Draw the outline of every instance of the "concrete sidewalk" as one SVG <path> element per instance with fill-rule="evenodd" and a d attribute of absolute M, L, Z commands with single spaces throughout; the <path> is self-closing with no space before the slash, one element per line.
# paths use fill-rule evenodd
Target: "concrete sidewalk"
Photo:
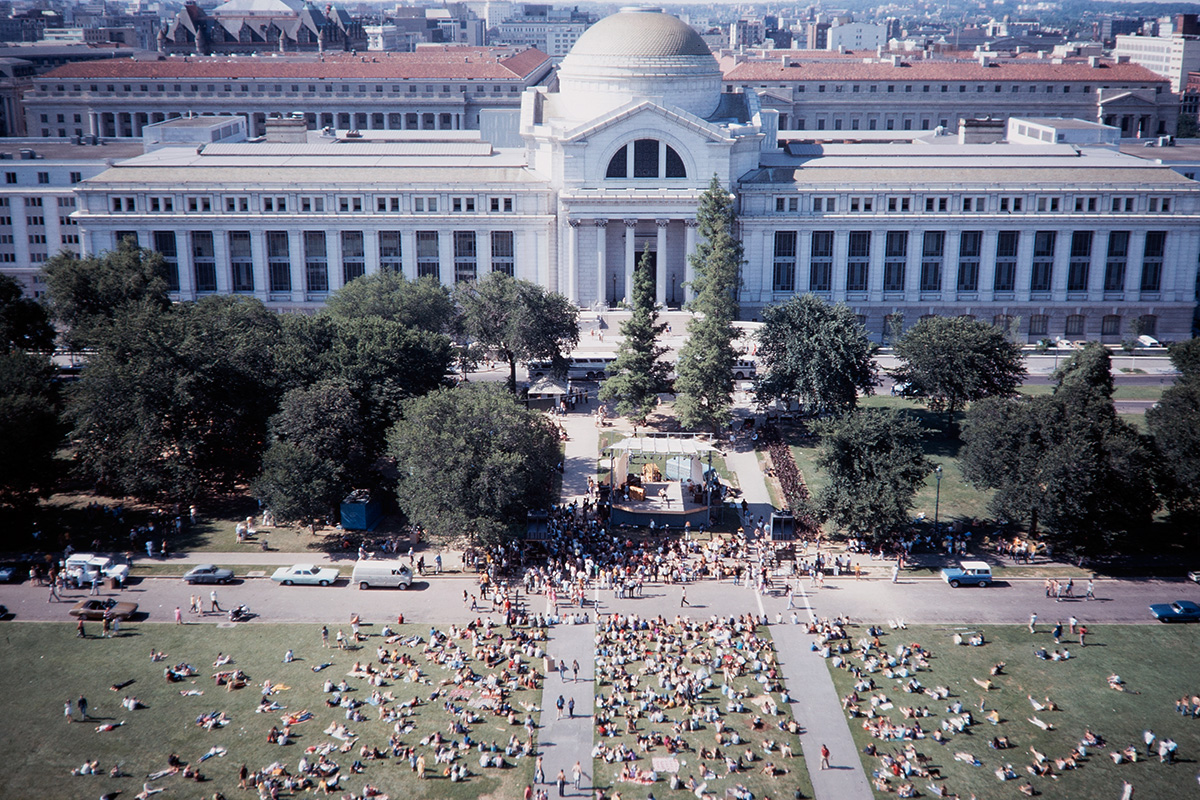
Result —
<path fill-rule="evenodd" d="M 553 659 L 555 667 L 564 663 L 567 669 L 561 675 L 556 669 L 546 675 L 543 685 L 541 726 L 538 737 L 538 750 L 544 759 L 545 782 L 553 785 L 560 769 L 567 778 L 566 796 L 589 797 L 593 782 L 591 753 L 593 745 L 594 673 L 595 624 L 581 625 L 558 625 L 552 629 L 547 645 L 547 653 Z M 556 704 L 561 695 L 566 703 L 573 699 L 575 703 L 574 716 L 569 716 L 565 708 L 560 719 Z M 576 762 L 580 763 L 583 775 L 578 792 L 572 786 L 573 768 Z M 573 660 L 579 663 L 579 678 L 576 682 L 571 667 Z M 549 793 L 556 797 L 556 788 Z"/>

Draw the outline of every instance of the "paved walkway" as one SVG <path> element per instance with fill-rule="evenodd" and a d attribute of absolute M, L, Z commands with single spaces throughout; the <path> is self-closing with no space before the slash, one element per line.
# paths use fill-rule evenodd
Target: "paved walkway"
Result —
<path fill-rule="evenodd" d="M 567 778 L 566 796 L 588 797 L 591 793 L 593 776 L 591 752 L 593 745 L 594 673 L 595 624 L 580 625 L 560 625 L 553 628 L 546 649 L 555 666 L 565 664 L 565 672 L 552 671 L 545 677 L 542 699 L 541 727 L 538 739 L 539 752 L 544 758 L 543 768 L 547 782 L 553 784 L 560 769 Z M 560 695 L 566 703 L 575 700 L 575 715 L 570 717 L 565 709 L 560 719 L 556 704 Z M 578 761 L 584 773 L 578 792 L 572 786 L 573 768 Z M 577 682 L 571 669 L 573 660 L 579 662 L 579 676 Z M 556 796 L 556 790 L 551 789 L 551 796 Z"/>

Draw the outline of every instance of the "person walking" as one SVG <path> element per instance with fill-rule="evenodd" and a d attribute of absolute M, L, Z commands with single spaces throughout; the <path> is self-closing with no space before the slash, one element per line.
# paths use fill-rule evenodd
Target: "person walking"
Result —
<path fill-rule="evenodd" d="M 1031 613 L 1028 628 L 1031 634 L 1037 633 L 1035 628 L 1038 617 L 1036 613 Z"/>
<path fill-rule="evenodd" d="M 77 627 L 76 634 L 77 638 L 86 638 L 86 634 L 85 630 L 84 621 L 82 617 L 80 617 L 77 623 Z"/>
<path fill-rule="evenodd" d="M 73 722 L 73 710 L 72 703 L 69 698 L 65 703 L 64 708 L 64 716 L 67 723 Z"/>
<path fill-rule="evenodd" d="M 825 744 L 822 744 L 820 750 L 820 769 L 825 770 L 829 769 L 829 760 L 830 752 L 828 748 Z"/>
<path fill-rule="evenodd" d="M 544 765 L 543 755 L 538 755 L 536 759 L 535 770 L 535 784 L 541 784 L 545 782 Z"/>
<path fill-rule="evenodd" d="M 177 606 L 174 612 L 174 616 L 176 624 L 182 624 L 182 616 L 181 607 Z"/>
<path fill-rule="evenodd" d="M 681 587 L 681 594 L 680 607 L 690 607 L 690 603 L 688 602 L 687 597 L 686 587 Z"/>
<path fill-rule="evenodd" d="M 572 663 L 573 682 L 578 682 L 578 677 L 580 665 L 577 659 L 574 659 Z"/>
<path fill-rule="evenodd" d="M 82 720 L 85 721 L 88 719 L 88 702 L 85 696 L 80 695 L 77 701 L 77 706 Z"/>
<path fill-rule="evenodd" d="M 210 591 L 210 605 L 211 603 L 210 611 L 214 613 L 220 613 L 221 609 L 218 602 L 217 593 L 215 589 Z"/>
<path fill-rule="evenodd" d="M 561 768 L 556 778 L 558 792 L 558 796 L 563 797 L 565 796 L 565 790 L 566 778 L 564 769 L 563 771 Z"/>
<path fill-rule="evenodd" d="M 560 694 L 556 701 L 557 719 L 562 720 L 563 711 L 565 706 L 565 698 Z"/>
<path fill-rule="evenodd" d="M 1086 645 L 1085 640 L 1088 630 L 1086 625 L 1080 625 L 1078 629 L 1079 643 L 1081 648 Z"/>
<path fill-rule="evenodd" d="M 794 587 L 789 583 L 786 589 L 787 604 L 786 609 L 791 610 L 795 608 L 794 603 Z"/>
<path fill-rule="evenodd" d="M 1090 601 L 1095 599 L 1094 592 L 1094 580 L 1089 578 L 1086 588 L 1085 595 L 1085 601 Z"/>
<path fill-rule="evenodd" d="M 58 593 L 56 581 L 52 580 L 49 583 L 49 593 L 48 602 L 61 601 L 62 599 Z"/>
<path fill-rule="evenodd" d="M 329 634 L 327 626 L 322 625 L 320 633 L 321 637 L 322 647 L 327 649 L 329 646 Z"/>
<path fill-rule="evenodd" d="M 567 702 L 568 710 L 568 718 L 574 718 L 575 701 L 573 697 Z"/>
<path fill-rule="evenodd" d="M 572 774 L 573 778 L 573 785 L 576 792 L 579 792 L 581 787 L 582 771 L 581 762 L 577 760 L 574 765 Z"/>

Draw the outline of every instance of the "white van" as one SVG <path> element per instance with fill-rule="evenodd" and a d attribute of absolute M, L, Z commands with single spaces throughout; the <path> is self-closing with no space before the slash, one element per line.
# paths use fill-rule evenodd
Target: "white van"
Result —
<path fill-rule="evenodd" d="M 93 578 L 102 580 L 106 578 L 114 579 L 123 584 L 128 578 L 130 568 L 127 563 L 121 563 L 112 557 L 87 553 L 75 553 L 68 557 L 62 564 L 67 579 L 75 583 L 78 588 L 90 584 Z"/>
<path fill-rule="evenodd" d="M 397 560 L 383 560 L 361 559 L 355 563 L 352 575 L 351 584 L 357 583 L 360 589 L 367 589 L 373 587 L 409 588 L 413 579 L 412 573 L 407 565 Z"/>

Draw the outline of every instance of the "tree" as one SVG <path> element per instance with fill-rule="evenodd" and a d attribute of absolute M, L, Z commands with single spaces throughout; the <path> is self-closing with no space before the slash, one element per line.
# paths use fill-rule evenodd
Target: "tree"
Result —
<path fill-rule="evenodd" d="M 403 418 L 388 435 L 389 453 L 397 461 L 399 503 L 411 521 L 435 538 L 446 541 L 462 536 L 481 543 L 501 540 L 523 521 L 528 510 L 546 507 L 554 501 L 554 471 L 560 455 L 557 433 L 545 417 L 518 405 L 510 394 L 493 385 L 465 384 L 450 388 L 444 388 L 405 403 Z"/>
<path fill-rule="evenodd" d="M 350 489 L 359 487 L 368 479 L 369 455 L 360 405 L 344 381 L 327 379 L 307 388 L 294 389 L 283 395 L 279 412 L 270 419 L 271 442 L 263 458 L 263 469 L 252 485 L 252 493 L 280 519 L 296 519 L 306 522 L 322 518 L 336 518 L 340 500 Z"/>
<path fill-rule="evenodd" d="M 565 371 L 565 355 L 579 342 L 578 309 L 562 295 L 550 292 L 531 282 L 514 279 L 501 272 L 492 272 L 481 280 L 460 285 L 455 293 L 455 298 L 462 310 L 465 331 L 481 346 L 497 353 L 509 366 L 508 391 L 516 394 L 516 365 L 518 361 L 553 360 Z"/>
<path fill-rule="evenodd" d="M 20 285 L 11 276 L 0 274 L 0 354 L 18 350 L 30 350 L 45 351 L 53 349 L 56 332 L 50 322 L 45 307 L 37 301 L 23 297 Z"/>
<path fill-rule="evenodd" d="M 694 276 L 691 286 L 694 297 L 687 307 L 694 314 L 688 325 L 688 340 L 681 349 L 677 364 L 676 411 L 684 427 L 707 427 L 715 432 L 728 423 L 734 385 L 734 361 L 737 355 L 733 344 L 741 333 L 731 324 L 738 314 L 737 294 L 740 284 L 740 270 L 743 259 L 741 242 L 734 236 L 735 215 L 732 198 L 714 174 L 707 191 L 702 195 L 697 213 L 700 241 L 691 259 Z"/>
<path fill-rule="evenodd" d="M 655 290 L 648 246 L 635 272 L 633 283 L 632 314 L 621 326 L 622 341 L 619 346 L 616 358 L 610 368 L 611 376 L 605 380 L 600 389 L 600 399 L 617 399 L 617 413 L 641 424 L 657 405 L 658 394 L 666 389 L 669 365 L 659 359 L 669 348 L 658 344 L 658 337 L 666 330 L 666 323 L 658 323 L 658 313 L 655 304 Z"/>
<path fill-rule="evenodd" d="M 759 345 L 758 356 L 765 366 L 765 375 L 758 384 L 759 402 L 766 402 L 775 399 L 798 399 L 808 410 L 841 414 L 854 408 L 859 393 L 872 394 L 876 379 L 876 369 L 873 358 L 876 349 L 854 312 L 844 304 L 832 305 L 810 294 L 792 298 L 785 304 L 768 307 L 763 313 L 764 325 L 758 334 Z"/>
<path fill-rule="evenodd" d="M 1193 338 L 1188 340 L 1172 343 L 1168 349 L 1168 354 L 1175 369 L 1179 371 L 1184 379 L 1190 379 L 1200 376 L 1200 338 Z"/>
<path fill-rule="evenodd" d="M 999 518 L 1027 522 L 1032 536 L 1044 527 L 1045 537 L 1066 549 L 1084 553 L 1101 553 L 1121 544 L 1124 539 L 1147 526 L 1159 502 L 1154 491 L 1152 450 L 1136 430 L 1117 416 L 1111 402 L 1112 382 L 1107 349 L 1097 344 L 1075 354 L 1056 375 L 1059 382 L 1053 395 L 1030 398 L 988 398 L 972 406 L 966 417 L 962 458 L 964 476 L 976 487 L 996 489 L 990 508 Z"/>
<path fill-rule="evenodd" d="M 139 306 L 163 311 L 171 305 L 165 278 L 165 262 L 160 254 L 140 248 L 128 237 L 114 250 L 82 258 L 65 250 L 49 260 L 43 269 L 53 316 L 68 329 L 63 337 L 70 347 L 79 348 L 91 346 L 100 329 Z"/>
<path fill-rule="evenodd" d="M 1146 412 L 1145 418 L 1159 456 L 1159 484 L 1166 503 L 1172 514 L 1190 521 L 1200 517 L 1200 380 L 1194 378 L 1180 382 L 1166 390 L 1157 404 Z"/>
<path fill-rule="evenodd" d="M 374 318 L 389 320 L 405 326 L 430 332 L 452 334 L 457 328 L 458 314 L 448 289 L 432 277 L 424 277 L 414 281 L 407 280 L 401 273 L 387 270 L 354 279 L 328 298 L 325 311 L 333 317 L 343 320 Z"/>
<path fill-rule="evenodd" d="M 279 335 L 278 316 L 251 298 L 213 295 L 193 304 L 181 304 L 164 311 L 138 305 L 97 331 L 95 350 L 69 398 L 68 415 L 73 425 L 77 460 L 85 475 L 109 489 L 145 498 L 166 497 L 183 500 L 246 480 L 258 469 L 268 420 L 279 402 L 271 356 Z"/>
<path fill-rule="evenodd" d="M 816 464 L 828 475 L 828 482 L 818 493 L 814 503 L 819 513 L 853 536 L 885 534 L 907 525 L 914 497 L 933 465 L 923 456 L 920 444 L 923 430 L 913 417 L 895 409 L 858 409 L 839 419 L 821 423 L 817 429 L 822 438 Z"/>
<path fill-rule="evenodd" d="M 922 319 L 895 342 L 895 353 L 902 363 L 891 374 L 898 384 L 907 384 L 904 396 L 923 398 L 933 412 L 945 412 L 948 418 L 968 403 L 990 396 L 1012 396 L 1026 375 L 1020 346 L 1010 341 L 1003 330 L 986 323 L 962 317 L 929 316 Z"/>
<path fill-rule="evenodd" d="M 60 402 L 53 383 L 53 369 L 48 356 L 18 351 L 0 354 L 0 508 L 26 511 L 33 506 L 38 496 L 48 495 L 56 476 L 55 453 L 62 444 L 65 428 L 60 420 Z"/>

